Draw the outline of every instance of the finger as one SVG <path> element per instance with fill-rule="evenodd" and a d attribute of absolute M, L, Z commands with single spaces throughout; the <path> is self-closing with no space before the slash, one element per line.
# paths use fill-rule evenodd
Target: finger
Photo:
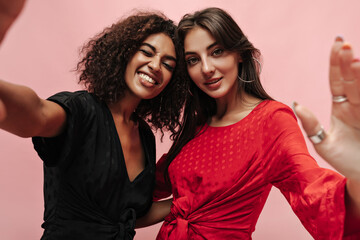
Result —
<path fill-rule="evenodd" d="M 354 59 L 353 59 L 351 64 L 351 68 L 354 78 L 353 89 L 351 89 L 352 95 L 349 97 L 353 99 L 352 103 L 356 104 L 360 104 L 360 59 L 358 58 Z"/>
<path fill-rule="evenodd" d="M 5 106 L 1 100 L 0 101 L 0 122 L 4 120 L 6 116 L 6 110 Z"/>
<path fill-rule="evenodd" d="M 339 52 L 340 66 L 341 73 L 342 77 L 342 81 L 341 81 L 343 85 L 344 93 L 343 95 L 347 97 L 348 101 L 353 104 L 360 104 L 360 96 L 357 85 L 358 80 L 356 77 L 353 66 L 353 51 L 351 45 L 347 43 L 345 43 L 341 48 Z"/>
<path fill-rule="evenodd" d="M 340 50 L 343 45 L 343 40 L 341 37 L 337 37 L 332 47 L 330 55 L 330 65 L 329 74 L 330 86 L 331 92 L 333 96 L 339 96 L 344 95 L 344 91 L 343 84 L 341 80 L 342 76 L 341 74 L 340 61 L 339 54 Z"/>
<path fill-rule="evenodd" d="M 303 128 L 307 135 L 308 136 L 313 136 L 317 134 L 322 128 L 321 124 L 319 122 L 313 113 L 305 107 L 300 105 L 296 103 L 293 104 L 293 109 L 300 120 Z"/>

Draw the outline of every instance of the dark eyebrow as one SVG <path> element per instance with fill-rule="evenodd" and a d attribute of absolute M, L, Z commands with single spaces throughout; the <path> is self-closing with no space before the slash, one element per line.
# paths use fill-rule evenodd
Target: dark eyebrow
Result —
<path fill-rule="evenodd" d="M 169 60 L 175 61 L 176 63 L 176 58 L 172 56 L 168 55 L 165 57 L 165 58 Z"/>
<path fill-rule="evenodd" d="M 213 47 L 219 43 L 215 42 L 213 44 L 209 45 L 206 49 L 208 50 L 212 48 Z"/>
<path fill-rule="evenodd" d="M 213 47 L 219 43 L 215 42 L 211 44 L 206 48 L 208 50 L 212 48 Z M 196 54 L 195 52 L 185 52 L 185 55 L 189 55 Z"/>
<path fill-rule="evenodd" d="M 149 47 L 155 52 L 156 52 L 156 48 L 150 44 L 146 43 L 142 43 L 141 46 L 144 45 L 148 46 Z"/>
<path fill-rule="evenodd" d="M 145 45 L 152 49 L 155 53 L 156 52 L 156 48 L 152 45 L 148 43 L 142 43 L 141 46 Z M 170 55 L 168 55 L 164 58 L 175 61 L 176 63 L 176 58 Z"/>

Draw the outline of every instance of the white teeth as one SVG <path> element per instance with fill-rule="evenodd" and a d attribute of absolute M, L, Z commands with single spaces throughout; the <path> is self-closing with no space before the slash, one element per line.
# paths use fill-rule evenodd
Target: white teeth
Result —
<path fill-rule="evenodd" d="M 216 80 L 211 82 L 205 83 L 209 85 L 212 84 L 216 83 L 222 79 L 218 79 Z"/>
<path fill-rule="evenodd" d="M 139 76 L 146 81 L 153 84 L 156 84 L 156 81 L 147 75 L 142 73 L 140 73 Z"/>

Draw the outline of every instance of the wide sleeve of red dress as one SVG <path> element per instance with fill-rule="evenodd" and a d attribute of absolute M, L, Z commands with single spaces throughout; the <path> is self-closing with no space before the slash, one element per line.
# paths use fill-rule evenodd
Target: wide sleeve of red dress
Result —
<path fill-rule="evenodd" d="M 346 191 L 345 187 L 346 179 L 339 174 L 329 169 L 321 168 L 317 165 L 316 161 L 310 156 L 307 150 L 305 141 L 294 116 L 289 109 L 284 108 L 273 113 L 269 119 L 265 131 L 268 131 L 268 135 L 264 137 L 264 145 L 270 158 L 270 164 L 268 164 L 267 175 L 268 180 L 281 191 L 304 226 L 315 239 L 342 239 L 346 236 L 344 239 L 360 239 L 360 232 L 359 232 L 360 226 L 353 226 L 344 230 L 344 224 L 346 217 L 346 211 L 344 202 Z M 358 222 L 357 220 L 346 219 L 351 223 Z M 266 142 L 273 143 L 267 146 Z"/>

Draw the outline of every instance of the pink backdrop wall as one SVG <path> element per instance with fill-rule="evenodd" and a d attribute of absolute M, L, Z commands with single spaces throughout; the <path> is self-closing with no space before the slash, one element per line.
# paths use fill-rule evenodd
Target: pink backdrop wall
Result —
<path fill-rule="evenodd" d="M 80 88 L 76 83 L 76 76 L 71 70 L 76 65 L 79 47 L 89 38 L 134 8 L 161 10 L 177 22 L 184 13 L 210 6 L 217 6 L 229 11 L 252 42 L 262 51 L 264 65 L 261 78 L 267 91 L 275 98 L 289 105 L 295 100 L 315 111 L 325 127 L 328 127 L 330 105 L 327 78 L 329 49 L 336 35 L 342 35 L 354 45 L 355 51 L 360 54 L 359 10 L 360 2 L 356 0 L 335 1 L 331 0 L 310 0 L 298 1 L 276 0 L 271 1 L 261 0 L 256 1 L 196 0 L 168 1 L 160 0 L 147 1 L 143 0 L 93 0 L 64 0 L 60 1 L 28 0 L 24 10 L 0 47 L 0 78 L 13 82 L 30 86 L 37 91 L 40 96 L 45 98 L 54 93 L 63 90 L 76 90 Z M 0 239 L 8 240 L 29 239 L 39 239 L 42 232 L 41 226 L 43 209 L 42 188 L 42 163 L 32 148 L 31 139 L 21 139 L 0 130 Z M 278 190 L 273 189 L 261 215 L 253 239 L 281 239 L 304 240 L 312 239 L 302 226 Z M 138 230 L 135 240 L 154 240 L 160 225 L 155 226 Z M 158 143 L 158 157 L 167 150 L 170 142 Z M 321 166 L 328 166 L 313 151 L 309 144 L 311 150 Z"/>

